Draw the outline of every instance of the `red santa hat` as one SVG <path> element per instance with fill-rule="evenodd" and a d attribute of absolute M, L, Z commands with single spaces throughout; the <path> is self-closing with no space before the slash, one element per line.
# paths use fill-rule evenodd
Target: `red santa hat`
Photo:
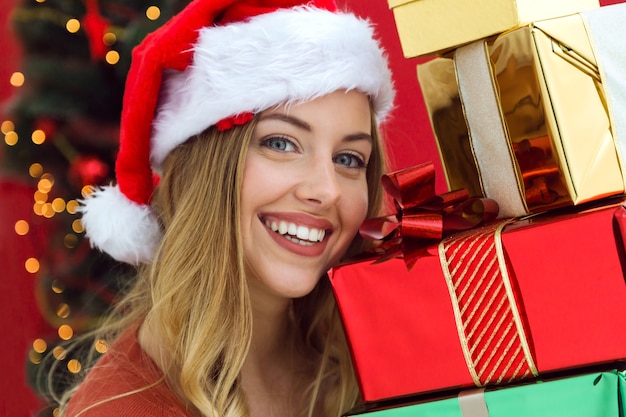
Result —
<path fill-rule="evenodd" d="M 163 232 L 149 204 L 153 190 L 153 171 L 159 171 L 168 154 L 177 146 L 213 125 L 223 128 L 248 121 L 252 115 L 279 104 L 308 101 L 340 89 L 363 91 L 370 96 L 377 119 L 382 122 L 393 106 L 394 92 L 391 76 L 384 52 L 375 39 L 372 24 L 351 14 L 338 11 L 333 0 L 194 0 L 184 10 L 146 38 L 133 52 L 133 58 L 126 85 L 121 122 L 120 147 L 116 163 L 117 185 L 99 188 L 81 203 L 82 221 L 92 245 L 108 253 L 115 259 L 132 264 L 151 262 Z"/>

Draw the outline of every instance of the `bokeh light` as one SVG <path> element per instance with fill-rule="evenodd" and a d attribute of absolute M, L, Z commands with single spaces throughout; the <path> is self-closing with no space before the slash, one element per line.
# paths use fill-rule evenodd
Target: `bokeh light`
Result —
<path fill-rule="evenodd" d="M 80 21 L 77 19 L 72 18 L 67 21 L 66 26 L 67 31 L 71 33 L 75 33 L 79 31 L 81 26 Z"/>
<path fill-rule="evenodd" d="M 10 83 L 13 87 L 20 87 L 24 85 L 25 79 L 24 74 L 20 72 L 14 72 L 11 76 L 9 81 Z"/>
<path fill-rule="evenodd" d="M 6 120 L 5 122 L 4 120 L 0 126 L 0 132 L 4 133 L 2 134 L 7 134 L 8 132 L 16 130 L 13 122 L 9 120 Z"/>
<path fill-rule="evenodd" d="M 147 8 L 146 13 L 147 18 L 151 20 L 156 20 L 160 17 L 161 13 L 160 9 L 156 6 L 151 6 Z"/>
<path fill-rule="evenodd" d="M 29 175 L 33 178 L 39 178 L 43 173 L 43 166 L 39 163 L 34 163 L 30 165 L 29 170 Z"/>
<path fill-rule="evenodd" d="M 45 142 L 46 136 L 45 131 L 39 129 L 32 132 L 31 138 L 33 143 L 39 145 L 43 144 Z"/>
<path fill-rule="evenodd" d="M 78 207 L 80 206 L 78 202 L 75 200 L 71 200 L 66 203 L 66 209 L 69 214 L 76 214 L 77 212 Z"/>
<path fill-rule="evenodd" d="M 105 58 L 106 62 L 111 65 L 114 65 L 118 63 L 120 59 L 120 56 L 118 52 L 114 50 L 113 50 L 106 52 Z"/>
<path fill-rule="evenodd" d="M 94 348 L 97 352 L 102 354 L 106 352 L 108 349 L 108 344 L 105 340 L 101 339 L 99 339 L 94 342 Z"/>
<path fill-rule="evenodd" d="M 17 235 L 23 236 L 29 233 L 29 225 L 27 221 L 23 220 L 18 220 L 15 224 L 15 231 Z"/>
<path fill-rule="evenodd" d="M 80 372 L 82 368 L 82 366 L 80 362 L 76 359 L 72 359 L 67 363 L 67 367 L 70 372 L 75 374 Z"/>
<path fill-rule="evenodd" d="M 25 267 L 26 271 L 33 274 L 38 272 L 40 268 L 40 264 L 39 261 L 35 258 L 28 258 L 25 263 Z"/>
<path fill-rule="evenodd" d="M 70 309 L 69 305 L 65 303 L 60 303 L 57 307 L 56 313 L 59 318 L 63 318 L 64 319 L 70 316 Z"/>
<path fill-rule="evenodd" d="M 68 340 L 72 338 L 74 333 L 72 327 L 66 324 L 62 324 L 58 329 L 58 333 L 59 337 L 63 340 Z"/>
<path fill-rule="evenodd" d="M 103 35 L 103 43 L 108 46 L 112 46 L 117 40 L 117 38 L 115 34 L 111 32 L 108 32 Z"/>
<path fill-rule="evenodd" d="M 33 341 L 33 350 L 38 353 L 44 353 L 47 349 L 47 344 L 43 339 L 39 338 Z"/>
<path fill-rule="evenodd" d="M 12 146 L 16 145 L 19 139 L 19 138 L 16 132 L 14 131 L 10 131 L 5 134 L 5 142 L 8 146 Z"/>

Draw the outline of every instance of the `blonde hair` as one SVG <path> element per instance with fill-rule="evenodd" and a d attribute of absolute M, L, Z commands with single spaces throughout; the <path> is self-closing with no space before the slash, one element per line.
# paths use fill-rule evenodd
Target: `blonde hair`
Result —
<path fill-rule="evenodd" d="M 107 334 L 109 340 L 134 323 L 148 317 L 161 337 L 160 344 L 170 354 L 167 369 L 163 369 L 165 379 L 202 416 L 239 417 L 249 415 L 247 403 L 240 385 L 240 372 L 248 351 L 251 338 L 252 316 L 244 268 L 239 218 L 239 199 L 246 153 L 256 122 L 256 117 L 250 123 L 221 132 L 213 128 L 177 147 L 167 158 L 153 204 L 165 231 L 164 237 L 153 263 L 141 268 L 133 286 L 116 307 L 108 323 L 103 326 L 97 337 Z M 358 402 L 359 394 L 342 325 L 328 280 L 321 278 L 314 290 L 305 297 L 293 300 L 293 316 L 302 346 L 315 353 L 318 363 L 316 376 L 307 391 L 310 417 L 321 398 L 326 417 L 340 416 Z M 384 154 L 375 121 L 372 116 L 374 146 L 367 170 L 369 197 L 368 217 L 378 214 L 382 203 L 382 192 L 378 182 L 385 168 Z M 353 253 L 362 249 L 364 242 L 357 235 L 349 251 Z"/>

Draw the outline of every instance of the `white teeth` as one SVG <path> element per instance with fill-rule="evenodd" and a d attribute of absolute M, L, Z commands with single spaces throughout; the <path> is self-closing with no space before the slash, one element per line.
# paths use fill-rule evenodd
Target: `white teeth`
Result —
<path fill-rule="evenodd" d="M 310 244 L 323 241 L 325 234 L 325 230 L 320 230 L 315 228 L 311 228 L 293 223 L 289 223 L 284 221 L 266 220 L 265 225 L 272 230 L 282 235 L 291 241 L 301 244 Z"/>
<path fill-rule="evenodd" d="M 309 229 L 303 226 L 298 226 L 297 229 L 296 237 L 303 240 L 309 240 Z"/>
<path fill-rule="evenodd" d="M 306 241 L 297 239 L 289 235 L 285 235 L 285 238 L 290 241 L 298 244 L 304 246 L 311 246 L 315 243 L 314 242 Z"/>

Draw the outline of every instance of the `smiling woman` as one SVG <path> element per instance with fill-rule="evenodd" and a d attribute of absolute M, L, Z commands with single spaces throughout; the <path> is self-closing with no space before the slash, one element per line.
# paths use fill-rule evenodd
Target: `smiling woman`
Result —
<path fill-rule="evenodd" d="M 255 128 L 246 158 L 241 196 L 241 230 L 247 279 L 258 279 L 273 294 L 286 299 L 304 296 L 310 292 L 325 272 L 340 260 L 355 236 L 367 213 L 368 197 L 366 170 L 372 149 L 370 109 L 367 96 L 357 91 L 338 91 L 305 103 L 263 112 Z M 321 231 L 323 239 L 317 239 Z M 272 223 L 278 227 L 272 230 Z"/>
<path fill-rule="evenodd" d="M 148 37 L 136 51 L 127 86 L 117 167 L 118 185 L 97 190 L 83 202 L 83 223 L 93 244 L 120 260 L 139 265 L 138 276 L 107 322 L 95 336 L 112 341 L 108 352 L 98 359 L 80 383 L 60 399 L 65 416 L 340 416 L 359 401 L 348 348 L 325 273 L 349 253 L 356 252 L 364 245 L 356 233 L 363 220 L 378 213 L 382 199 L 379 180 L 385 166 L 378 128 L 392 107 L 394 93 L 387 63 L 368 22 L 337 10 L 331 0 L 305 2 L 306 8 L 297 0 L 238 1 L 196 0 L 164 27 Z M 152 171 L 160 173 L 160 181 L 154 189 Z"/>

